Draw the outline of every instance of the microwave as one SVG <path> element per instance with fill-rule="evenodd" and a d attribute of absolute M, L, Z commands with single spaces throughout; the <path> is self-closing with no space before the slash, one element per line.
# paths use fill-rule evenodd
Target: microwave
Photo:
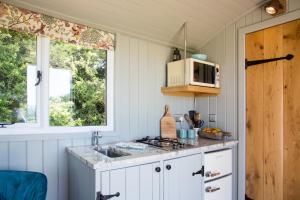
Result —
<path fill-rule="evenodd" d="M 220 68 L 218 64 L 213 63 L 205 61 L 195 59 L 191 58 L 189 58 L 185 60 L 186 64 L 186 69 L 184 69 L 184 60 L 182 60 L 171 62 L 167 64 L 167 86 L 176 86 L 191 85 L 220 88 Z"/>

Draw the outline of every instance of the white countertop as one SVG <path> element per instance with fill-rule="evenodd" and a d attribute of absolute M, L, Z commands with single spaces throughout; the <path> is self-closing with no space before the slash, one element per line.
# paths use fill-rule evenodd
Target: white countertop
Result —
<path fill-rule="evenodd" d="M 238 142 L 236 140 L 222 141 L 213 140 L 201 138 L 194 140 L 179 140 L 182 142 L 193 144 L 193 147 L 185 149 L 176 150 L 168 151 L 163 150 L 149 146 L 143 150 L 136 150 L 132 149 L 118 148 L 124 152 L 130 153 L 132 155 L 122 157 L 114 158 L 110 158 L 94 150 L 92 146 L 84 146 L 68 147 L 67 150 L 70 154 L 76 157 L 88 166 L 93 169 L 107 170 L 111 169 L 136 165 L 147 163 L 156 162 L 168 159 L 199 153 L 211 151 L 235 146 Z M 110 146 L 115 144 L 111 144 L 107 144 Z M 107 146 L 106 144 L 102 146 Z"/>

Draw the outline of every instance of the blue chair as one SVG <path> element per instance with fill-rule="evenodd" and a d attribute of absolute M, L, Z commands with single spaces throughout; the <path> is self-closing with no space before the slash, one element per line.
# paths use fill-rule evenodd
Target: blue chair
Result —
<path fill-rule="evenodd" d="M 0 170 L 0 200 L 45 200 L 47 191 L 47 179 L 45 175 L 40 173 L 34 172 L 17 171 L 5 170 Z"/>

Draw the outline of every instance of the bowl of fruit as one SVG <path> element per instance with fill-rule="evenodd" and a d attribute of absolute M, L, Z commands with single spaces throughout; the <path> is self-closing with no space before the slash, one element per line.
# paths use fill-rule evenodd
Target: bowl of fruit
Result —
<path fill-rule="evenodd" d="M 200 136 L 206 138 L 218 140 L 223 140 L 230 139 L 231 135 L 232 137 L 231 133 L 222 131 L 220 128 L 209 128 L 208 127 L 201 129 L 201 131 L 199 133 Z"/>

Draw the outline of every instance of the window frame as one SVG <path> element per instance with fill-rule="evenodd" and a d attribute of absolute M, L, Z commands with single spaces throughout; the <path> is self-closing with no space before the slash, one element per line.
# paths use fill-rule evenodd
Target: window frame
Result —
<path fill-rule="evenodd" d="M 28 134 L 49 133 L 80 133 L 94 131 L 114 131 L 114 78 L 114 51 L 106 50 L 107 54 L 106 79 L 106 120 L 106 125 L 96 126 L 78 126 L 74 127 L 62 126 L 49 126 L 49 74 L 50 52 L 50 39 L 46 37 L 42 37 L 38 36 L 36 44 L 37 44 L 36 53 L 37 60 L 36 62 L 37 66 L 37 70 L 41 70 L 42 74 L 42 80 L 36 90 L 36 100 L 37 104 L 36 111 L 36 123 L 17 123 L 13 125 L 7 126 L 4 128 L 0 128 L 0 135 Z"/>

